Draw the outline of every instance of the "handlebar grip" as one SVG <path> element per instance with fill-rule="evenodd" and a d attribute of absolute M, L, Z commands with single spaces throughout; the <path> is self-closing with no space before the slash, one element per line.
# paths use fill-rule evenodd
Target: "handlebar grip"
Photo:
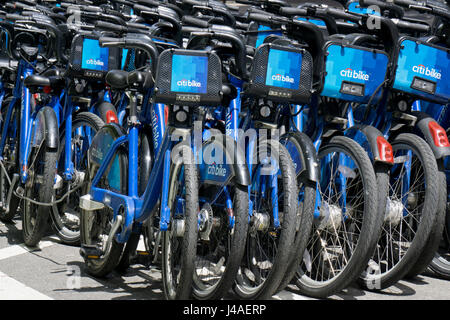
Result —
<path fill-rule="evenodd" d="M 115 24 L 103 21 L 97 21 L 95 25 L 97 28 L 106 29 L 111 31 L 123 33 L 121 32 L 127 32 L 128 30 L 127 28 L 119 25 L 115 25 Z"/>
<path fill-rule="evenodd" d="M 333 8 L 328 7 L 325 11 L 328 15 L 329 14 L 334 17 L 340 19 L 342 19 L 354 22 L 359 22 L 361 19 L 361 17 L 354 15 L 339 9 Z"/>
<path fill-rule="evenodd" d="M 138 4 L 135 4 L 133 7 L 134 10 L 137 11 L 142 12 L 140 11 L 145 11 L 154 12 L 155 10 L 155 8 L 153 8 L 146 6 Z"/>
<path fill-rule="evenodd" d="M 126 22 L 126 26 L 129 28 L 137 29 L 142 30 L 149 30 L 149 27 L 145 25 L 138 23 L 130 22 Z"/>
<path fill-rule="evenodd" d="M 249 13 L 248 18 L 248 20 L 253 21 L 259 22 L 267 24 L 276 24 L 276 21 L 273 20 L 274 17 L 272 15 L 259 13 Z M 279 21 L 278 24 L 281 24 Z"/>
<path fill-rule="evenodd" d="M 125 44 L 125 42 L 124 38 L 103 37 L 102 37 L 99 38 L 99 43 L 101 47 L 107 47 L 120 46 Z"/>
<path fill-rule="evenodd" d="M 396 19 L 391 19 L 398 28 L 404 29 L 408 29 L 420 32 L 428 32 L 430 31 L 430 27 L 428 25 L 416 23 L 413 23 L 402 20 Z"/>
<path fill-rule="evenodd" d="M 442 8 L 435 7 L 432 8 L 433 13 L 442 17 L 448 20 L 450 20 L 450 10 L 446 10 Z"/>
<path fill-rule="evenodd" d="M 248 30 L 249 26 L 249 24 L 248 23 L 244 23 L 242 22 L 236 21 L 236 28 L 242 30 Z"/>
<path fill-rule="evenodd" d="M 19 9 L 23 10 L 28 9 L 31 7 L 32 8 L 31 6 L 20 2 L 14 2 L 12 5 L 14 9 Z"/>
<path fill-rule="evenodd" d="M 209 23 L 208 22 L 201 19 L 190 16 L 183 16 L 182 20 L 183 24 L 196 27 L 203 28 L 207 28 L 209 27 Z"/>
<path fill-rule="evenodd" d="M 148 6 L 157 7 L 161 4 L 163 3 L 158 1 L 152 0 L 138 0 L 137 2 L 142 4 L 143 6 L 148 5 Z"/>
<path fill-rule="evenodd" d="M 33 20 L 32 17 L 19 15 L 20 14 L 6 14 L 5 16 L 6 20 L 25 20 L 29 21 Z"/>
<path fill-rule="evenodd" d="M 202 6 L 207 5 L 207 2 L 206 1 L 190 0 L 182 0 L 181 2 L 186 5 L 195 6 Z"/>
<path fill-rule="evenodd" d="M 196 32 L 209 32 L 209 29 L 207 28 L 203 28 L 188 26 L 182 26 L 181 28 L 181 32 L 185 34 L 188 34 Z"/>
<path fill-rule="evenodd" d="M 307 15 L 307 10 L 302 8 L 286 7 L 281 7 L 279 11 L 280 14 L 283 15 L 293 16 L 298 15 Z"/>
<path fill-rule="evenodd" d="M 421 3 L 417 1 L 413 0 L 393 0 L 393 3 L 402 6 L 407 7 L 407 8 L 412 5 L 420 5 Z"/>

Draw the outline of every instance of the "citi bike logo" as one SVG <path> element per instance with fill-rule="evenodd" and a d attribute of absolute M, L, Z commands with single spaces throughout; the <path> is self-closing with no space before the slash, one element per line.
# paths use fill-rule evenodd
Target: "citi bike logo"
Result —
<path fill-rule="evenodd" d="M 284 76 L 280 74 L 276 74 L 272 76 L 272 80 L 277 81 L 285 82 L 293 84 L 294 83 L 294 79 L 288 76 Z"/>
<path fill-rule="evenodd" d="M 213 164 L 208 166 L 208 174 L 218 176 L 225 177 L 227 173 L 227 172 L 226 168 L 222 167 L 222 165 L 216 165 L 214 162 Z"/>
<path fill-rule="evenodd" d="M 441 80 L 441 73 L 436 70 L 433 68 L 431 68 L 431 69 L 421 64 L 420 65 L 414 66 L 413 65 L 412 71 L 419 74 L 428 76 L 439 80 L 440 78 Z"/>
<path fill-rule="evenodd" d="M 104 66 L 104 62 L 100 60 L 97 60 L 92 58 L 87 60 L 86 59 L 86 64 L 91 65 L 93 65 Z"/>
<path fill-rule="evenodd" d="M 190 80 L 182 79 L 184 80 L 177 81 L 177 86 L 182 87 L 195 87 L 200 88 L 202 86 L 201 82 L 199 82 L 194 80 Z"/>
<path fill-rule="evenodd" d="M 346 69 L 340 71 L 340 75 L 343 77 L 367 81 L 369 80 L 369 75 L 365 73 L 363 72 L 365 71 L 360 71 L 354 70 L 350 68 L 346 68 Z"/>

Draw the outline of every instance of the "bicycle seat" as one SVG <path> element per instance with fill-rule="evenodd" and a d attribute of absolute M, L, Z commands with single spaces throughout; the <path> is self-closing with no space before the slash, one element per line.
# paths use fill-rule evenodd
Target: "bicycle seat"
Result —
<path fill-rule="evenodd" d="M 137 71 L 132 71 L 130 72 L 129 72 L 127 80 L 128 80 L 128 85 L 134 89 L 145 90 L 152 88 L 154 84 L 152 73 L 148 71 L 147 72 Z"/>
<path fill-rule="evenodd" d="M 105 82 L 113 89 L 124 89 L 128 87 L 128 73 L 127 71 L 119 70 L 110 70 L 106 75 Z"/>
<path fill-rule="evenodd" d="M 42 74 L 37 74 L 29 75 L 24 81 L 24 86 L 34 91 L 35 91 L 40 87 L 62 88 L 64 87 L 65 83 L 65 79 L 61 75 L 59 70 L 49 70 Z"/>

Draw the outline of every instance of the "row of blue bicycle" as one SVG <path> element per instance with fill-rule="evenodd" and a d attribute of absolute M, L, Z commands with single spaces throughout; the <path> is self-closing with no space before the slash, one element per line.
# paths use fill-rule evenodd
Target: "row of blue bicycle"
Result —
<path fill-rule="evenodd" d="M 133 264 L 160 266 L 165 299 L 219 299 L 232 292 L 239 299 L 266 299 L 292 284 L 303 294 L 324 299 L 356 283 L 368 290 L 384 290 L 405 277 L 413 277 L 428 269 L 450 280 L 450 216 L 447 212 L 450 144 L 448 139 L 450 120 L 450 6 L 445 0 L 341 1 L 326 5 L 302 1 L 297 7 L 284 0 L 238 0 L 230 4 L 215 0 L 94 0 L 38 1 L 24 0 L 0 5 L 1 50 L 0 55 L 0 220 L 13 223 L 20 214 L 25 245 L 33 247 L 52 229 L 66 245 L 79 245 L 87 273 L 102 278 L 115 271 L 124 272 Z"/>

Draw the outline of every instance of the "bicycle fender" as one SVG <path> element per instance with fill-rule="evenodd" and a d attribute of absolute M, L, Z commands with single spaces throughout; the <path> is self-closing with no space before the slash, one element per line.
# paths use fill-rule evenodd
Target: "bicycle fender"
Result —
<path fill-rule="evenodd" d="M 105 124 L 112 123 L 119 123 L 116 109 L 112 103 L 104 101 L 97 105 L 95 109 L 95 113 L 103 120 Z"/>
<path fill-rule="evenodd" d="M 450 145 L 447 138 L 446 134 L 445 129 L 438 124 L 435 119 L 431 117 L 427 114 L 422 112 L 413 112 L 417 119 L 414 129 L 415 133 L 423 137 L 431 148 L 436 159 L 441 159 L 447 156 L 450 156 Z M 443 139 L 445 140 L 440 141 L 439 134 L 443 133 Z"/>
<path fill-rule="evenodd" d="M 244 186 L 250 186 L 250 176 L 246 162 L 244 152 L 233 138 L 229 136 L 221 134 L 214 139 L 210 139 L 202 145 L 202 157 L 199 166 L 200 181 L 205 181 L 213 184 L 217 184 L 221 185 L 233 178 L 237 184 Z"/>
<path fill-rule="evenodd" d="M 280 138 L 280 142 L 286 147 L 289 152 L 294 163 L 298 183 L 305 179 L 314 182 L 319 182 L 320 172 L 318 163 L 317 152 L 314 145 L 309 136 L 302 132 L 290 132 L 285 134 Z"/>
<path fill-rule="evenodd" d="M 344 135 L 354 140 L 363 147 L 363 148 L 367 153 L 373 164 L 374 163 L 380 162 L 388 164 L 392 164 L 394 162 L 386 161 L 380 152 L 379 147 L 379 141 L 383 141 L 384 143 L 388 143 L 385 139 L 381 131 L 374 127 L 373 126 L 361 124 L 360 126 L 359 124 L 345 130 Z M 391 147 L 390 152 L 392 157 L 393 156 Z"/>
<path fill-rule="evenodd" d="M 54 149 L 59 149 L 59 127 L 58 122 L 55 111 L 49 107 L 43 107 L 38 113 L 37 117 L 39 120 L 37 121 L 42 121 L 40 128 L 42 128 L 43 123 L 44 134 L 43 136 L 36 132 L 35 133 L 35 143 L 40 143 L 39 139 L 45 138 L 47 147 Z"/>

